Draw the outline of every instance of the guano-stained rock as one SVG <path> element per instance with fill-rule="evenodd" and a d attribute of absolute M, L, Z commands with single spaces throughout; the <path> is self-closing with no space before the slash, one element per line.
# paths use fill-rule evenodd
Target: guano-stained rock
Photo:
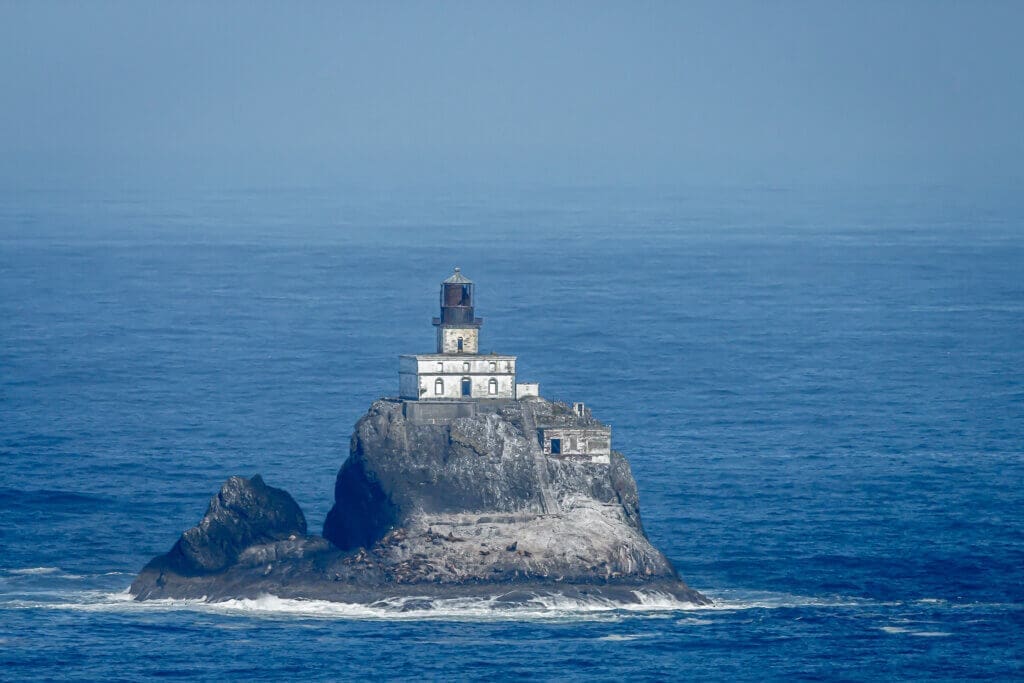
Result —
<path fill-rule="evenodd" d="M 538 399 L 481 404 L 475 415 L 427 424 L 406 420 L 401 400 L 377 400 L 355 426 L 349 457 L 339 471 L 335 486 L 335 503 L 326 518 L 322 537 L 306 535 L 302 512 L 286 492 L 266 486 L 260 478 L 231 477 L 213 500 L 201 524 L 185 532 L 170 552 L 149 562 L 130 589 L 137 600 L 164 597 L 224 599 L 271 594 L 286 597 L 364 602 L 390 597 L 423 595 L 436 597 L 503 594 L 514 591 L 596 595 L 634 601 L 638 590 L 660 591 L 697 603 L 707 599 L 683 585 L 668 559 L 648 542 L 642 526 L 636 485 L 625 457 L 614 451 L 605 463 L 585 457 L 555 457 L 541 453 L 536 434 L 536 425 L 583 426 L 599 424 L 589 416 L 573 415 L 567 406 Z"/>

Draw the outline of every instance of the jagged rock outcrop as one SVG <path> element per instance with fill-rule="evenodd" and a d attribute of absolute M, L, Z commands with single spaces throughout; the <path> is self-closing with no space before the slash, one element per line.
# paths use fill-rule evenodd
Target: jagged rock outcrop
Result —
<path fill-rule="evenodd" d="M 675 577 L 675 572 L 668 560 L 648 542 L 641 525 L 636 486 L 624 456 L 612 452 L 608 464 L 592 462 L 590 458 L 554 458 L 543 455 L 525 424 L 550 423 L 557 418 L 572 426 L 592 418 L 572 416 L 566 407 L 557 417 L 558 405 L 539 400 L 498 405 L 477 415 L 440 424 L 416 424 L 404 418 L 401 402 L 377 401 L 355 427 L 350 456 L 337 476 L 336 503 L 326 519 L 323 536 L 346 551 L 362 547 L 381 553 L 399 581 L 463 581 L 526 576 L 541 579 L 579 580 L 619 578 Z M 431 534 L 460 542 L 435 543 Z M 399 543 L 386 535 L 393 529 L 402 535 Z"/>
<path fill-rule="evenodd" d="M 625 458 L 614 451 L 606 460 L 583 457 L 552 457 L 541 452 L 536 436 L 538 424 L 586 428 L 601 424 L 560 404 L 537 399 L 480 405 L 475 416 L 428 421 L 406 419 L 401 401 L 377 400 L 355 426 L 350 454 L 337 476 L 334 505 L 326 519 L 322 537 L 305 535 L 305 519 L 290 495 L 255 478 L 229 478 L 199 525 L 187 531 L 170 552 L 151 561 L 132 585 L 131 593 L 140 599 L 163 597 L 233 598 L 269 593 L 279 596 L 351 601 L 372 601 L 391 596 L 436 596 L 552 592 L 633 599 L 637 589 L 657 590 L 699 603 L 707 600 L 684 585 L 665 556 L 650 544 L 643 531 L 636 486 Z"/>
<path fill-rule="evenodd" d="M 237 476 L 230 477 L 210 502 L 206 513 L 198 525 L 185 531 L 170 551 L 152 562 L 186 576 L 208 574 L 219 572 L 236 563 L 243 552 L 252 547 L 306 535 L 306 520 L 299 506 L 286 491 L 268 486 L 258 474 L 249 479 Z"/>

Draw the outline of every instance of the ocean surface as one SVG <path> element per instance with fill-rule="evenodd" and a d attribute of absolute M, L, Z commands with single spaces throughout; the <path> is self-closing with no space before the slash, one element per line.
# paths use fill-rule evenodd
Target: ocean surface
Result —
<path fill-rule="evenodd" d="M 95 193 L 41 191 L 0 193 L 0 679 L 129 680 L 152 676 L 236 680 L 440 679 L 743 680 L 1023 678 L 1024 651 L 1024 199 L 1017 193 L 956 188 L 668 187 L 435 191 L 323 189 Z M 409 612 L 397 601 L 367 606 L 279 600 L 133 603 L 125 592 L 135 572 L 199 520 L 224 478 L 257 473 L 296 496 L 315 532 L 322 525 L 354 422 L 376 397 L 397 393 L 397 355 L 431 350 L 438 283 L 457 265 L 476 282 L 483 349 L 520 355 L 520 379 L 539 381 L 547 398 L 585 402 L 613 428 L 614 446 L 629 458 L 640 489 L 645 529 L 690 584 L 715 600 L 713 608 L 693 608 L 650 594 L 641 607 L 551 600 L 509 611 L 484 600 L 449 601 Z"/>

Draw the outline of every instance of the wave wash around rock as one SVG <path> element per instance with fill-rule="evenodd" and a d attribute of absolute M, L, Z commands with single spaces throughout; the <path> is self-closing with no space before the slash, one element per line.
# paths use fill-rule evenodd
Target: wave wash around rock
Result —
<path fill-rule="evenodd" d="M 356 424 L 349 456 L 337 476 L 334 505 L 326 519 L 322 537 L 307 535 L 305 518 L 289 493 L 267 486 L 260 477 L 231 477 L 214 499 L 200 524 L 185 532 L 169 553 L 153 559 L 132 583 L 131 592 L 137 599 L 168 598 L 234 599 L 270 594 L 280 597 L 360 602 L 405 596 L 447 597 L 504 594 L 509 601 L 527 600 L 540 592 L 637 602 L 639 590 L 655 590 L 689 602 L 704 603 L 708 600 L 683 584 L 668 559 L 648 542 L 641 523 L 637 488 L 625 457 L 611 449 L 611 431 L 579 403 L 570 406 L 541 399 L 537 383 L 517 383 L 515 356 L 479 353 L 481 319 L 475 317 L 474 284 L 458 270 L 441 284 L 436 353 L 400 356 L 398 399 L 377 400 Z"/>

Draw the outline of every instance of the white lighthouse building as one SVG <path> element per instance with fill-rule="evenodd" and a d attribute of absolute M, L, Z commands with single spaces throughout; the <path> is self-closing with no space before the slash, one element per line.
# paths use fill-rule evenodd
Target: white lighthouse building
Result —
<path fill-rule="evenodd" d="M 474 284 L 455 267 L 454 273 L 440 284 L 440 317 L 433 318 L 436 334 L 436 354 L 400 355 L 399 374 L 400 399 L 405 417 L 415 424 L 436 424 L 506 410 L 510 402 L 534 399 L 520 404 L 524 434 L 528 436 L 537 457 L 588 458 L 592 463 L 610 464 L 611 428 L 594 419 L 583 403 L 560 404 L 539 400 L 539 384 L 517 382 L 516 355 L 479 354 L 479 333 L 483 321 L 474 313 Z"/>
<path fill-rule="evenodd" d="M 483 320 L 474 316 L 474 284 L 456 267 L 454 273 L 440 284 L 440 317 L 433 318 L 433 324 L 436 328 L 436 354 L 400 355 L 399 374 L 400 398 L 405 400 L 445 402 L 458 401 L 514 400 L 538 395 L 538 384 L 516 384 L 516 356 L 491 353 L 483 355 L 479 353 L 479 334 Z"/>

